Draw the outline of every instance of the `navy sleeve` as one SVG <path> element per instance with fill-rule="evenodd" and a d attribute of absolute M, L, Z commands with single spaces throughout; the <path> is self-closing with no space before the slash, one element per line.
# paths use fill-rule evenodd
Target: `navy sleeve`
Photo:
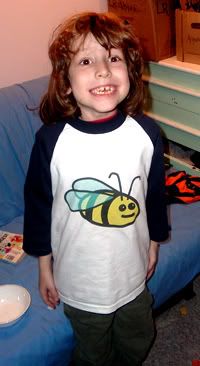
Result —
<path fill-rule="evenodd" d="M 51 254 L 51 215 L 53 198 L 52 193 L 51 175 L 50 168 L 51 159 L 56 142 L 60 133 L 64 126 L 64 124 L 60 124 L 57 126 L 44 126 L 38 131 L 32 151 L 30 159 L 29 166 L 25 182 L 24 191 L 24 195 L 25 209 L 24 213 L 23 248 L 25 252 L 31 255 L 40 256 Z"/>
<path fill-rule="evenodd" d="M 164 161 L 163 146 L 161 137 L 158 132 L 156 141 L 154 143 L 154 153 L 152 159 L 151 166 L 148 179 L 148 188 L 146 200 L 146 205 L 147 215 L 150 237 L 151 240 L 159 242 L 168 239 L 168 226 L 167 211 L 165 189 L 165 178 Z"/>
<path fill-rule="evenodd" d="M 158 242 L 166 240 L 168 237 L 168 225 L 167 210 L 165 190 L 165 178 L 164 159 L 163 144 L 159 128 L 155 121 L 142 114 L 135 117 L 137 121 L 149 136 L 153 144 L 154 148 L 154 152 L 152 158 L 150 170 L 148 178 L 148 187 L 146 201 L 146 206 L 148 225 L 150 237 L 151 240 Z"/>

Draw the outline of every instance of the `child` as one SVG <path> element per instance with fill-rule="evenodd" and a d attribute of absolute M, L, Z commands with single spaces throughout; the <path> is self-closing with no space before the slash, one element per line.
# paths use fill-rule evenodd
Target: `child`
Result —
<path fill-rule="evenodd" d="M 45 303 L 54 308 L 61 299 L 64 303 L 65 312 L 71 321 L 77 342 L 74 358 L 76 365 L 116 365 L 115 359 L 122 365 L 140 365 L 148 350 L 154 336 L 154 330 L 151 312 L 152 299 L 145 286 L 146 281 L 153 273 L 157 260 L 158 246 L 157 242 L 166 239 L 168 229 L 164 196 L 164 171 L 161 139 L 157 125 L 151 120 L 140 113 L 143 99 L 141 73 L 142 75 L 142 62 L 139 45 L 129 25 L 112 14 L 83 13 L 73 17 L 57 28 L 49 50 L 52 67 L 48 90 L 40 104 L 40 116 L 45 124 L 37 134 L 30 161 L 25 187 L 24 249 L 28 254 L 39 256 L 40 283 L 39 284 L 41 295 Z"/>

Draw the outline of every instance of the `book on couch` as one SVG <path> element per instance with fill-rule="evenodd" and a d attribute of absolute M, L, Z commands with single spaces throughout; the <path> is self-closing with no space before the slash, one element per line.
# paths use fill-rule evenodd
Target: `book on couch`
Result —
<path fill-rule="evenodd" d="M 19 262 L 24 257 L 25 253 L 22 247 L 23 243 L 23 235 L 4 231 L 0 231 L 0 260 L 6 261 L 14 264 Z"/>

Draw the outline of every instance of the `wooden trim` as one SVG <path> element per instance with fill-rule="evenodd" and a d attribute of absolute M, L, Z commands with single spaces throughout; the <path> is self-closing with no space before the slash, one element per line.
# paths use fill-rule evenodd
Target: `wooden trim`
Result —
<path fill-rule="evenodd" d="M 159 115 L 157 115 L 151 112 L 145 112 L 147 111 L 143 112 L 150 117 L 156 120 L 157 121 L 172 127 L 185 132 L 193 135 L 197 137 L 200 137 L 200 130 L 196 129 L 192 127 L 187 126 L 178 122 L 170 120 L 166 118 Z"/>
<path fill-rule="evenodd" d="M 200 169 L 196 167 L 193 165 L 188 163 L 183 160 L 167 154 L 165 153 L 164 155 L 169 161 L 172 166 L 178 170 L 183 170 L 187 173 L 191 175 L 200 176 Z"/>
<path fill-rule="evenodd" d="M 145 82 L 160 86 L 166 88 L 171 89 L 175 91 L 180 92 L 182 93 L 192 95 L 190 96 L 200 97 L 200 92 L 193 90 L 195 89 L 186 88 L 182 86 L 177 86 L 179 85 L 164 81 L 160 81 L 162 80 L 156 78 L 152 76 L 149 76 L 144 74 L 142 77 L 142 80 Z"/>

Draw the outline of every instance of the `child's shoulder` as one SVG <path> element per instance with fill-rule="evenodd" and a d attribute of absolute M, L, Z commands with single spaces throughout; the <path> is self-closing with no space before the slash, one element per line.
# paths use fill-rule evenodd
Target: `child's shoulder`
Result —
<path fill-rule="evenodd" d="M 59 122 L 54 124 L 48 125 L 43 124 L 37 132 L 35 138 L 35 142 L 34 146 L 36 151 L 41 151 L 45 152 L 45 156 L 48 156 L 49 161 L 50 161 L 54 150 L 58 140 L 66 124 L 65 122 Z"/>
<path fill-rule="evenodd" d="M 154 119 L 142 113 L 140 114 L 138 114 L 132 118 L 143 128 L 143 129 L 148 135 L 152 141 L 155 141 L 160 134 L 160 128 Z"/>
<path fill-rule="evenodd" d="M 46 141 L 54 139 L 57 139 L 63 130 L 66 124 L 67 123 L 62 121 L 60 122 L 59 122 L 51 124 L 43 124 L 37 132 L 36 135 L 36 139 L 39 141 Z"/>
<path fill-rule="evenodd" d="M 143 113 L 142 113 L 134 116 L 134 118 L 141 126 L 141 127 L 150 131 L 151 129 L 153 132 L 157 132 L 159 131 L 159 127 L 155 120 L 152 118 Z"/>

